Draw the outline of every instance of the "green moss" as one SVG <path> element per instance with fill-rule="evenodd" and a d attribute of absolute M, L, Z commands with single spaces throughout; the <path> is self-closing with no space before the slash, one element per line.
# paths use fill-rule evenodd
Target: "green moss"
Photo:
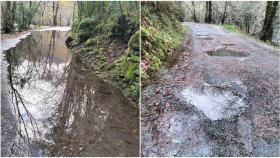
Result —
<path fill-rule="evenodd" d="M 141 49 L 142 54 L 141 59 L 144 63 L 148 63 L 147 67 L 141 70 L 141 74 L 142 80 L 145 80 L 161 67 L 166 60 L 168 56 L 174 52 L 181 44 L 183 40 L 184 31 L 182 28 L 180 21 L 183 16 L 183 12 L 178 7 L 176 2 L 155 2 L 158 9 L 156 11 L 151 3 L 144 4 L 142 7 L 142 11 L 143 17 L 141 31 Z"/>
<path fill-rule="evenodd" d="M 76 33 L 78 26 L 80 22 L 80 21 L 81 20 L 77 19 L 73 21 L 71 28 L 71 33 Z"/>
<path fill-rule="evenodd" d="M 78 25 L 77 30 L 76 28 L 77 35 L 78 33 L 79 40 L 80 42 L 84 42 L 85 41 L 89 38 L 94 34 L 94 29 L 96 28 L 97 22 L 95 18 L 84 18 Z"/>
<path fill-rule="evenodd" d="M 140 31 L 137 31 L 130 39 L 128 43 L 129 48 L 134 49 L 132 50 L 137 50 L 138 51 L 140 47 L 139 45 L 140 43 L 139 44 L 139 39 Z"/>
<path fill-rule="evenodd" d="M 97 44 L 98 44 L 98 40 L 95 38 L 89 38 L 85 43 L 86 46 L 93 46 Z"/>

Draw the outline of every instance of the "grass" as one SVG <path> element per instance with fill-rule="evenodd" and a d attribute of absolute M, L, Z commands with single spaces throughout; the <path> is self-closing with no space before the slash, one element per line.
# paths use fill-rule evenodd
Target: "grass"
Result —
<path fill-rule="evenodd" d="M 229 31 L 241 34 L 247 34 L 241 30 L 239 29 L 241 28 L 236 27 L 238 26 L 227 24 L 221 26 L 223 27 L 223 28 Z"/>
<path fill-rule="evenodd" d="M 257 36 L 254 36 L 241 30 L 240 28 L 234 25 L 228 24 L 224 24 L 226 25 L 221 25 L 223 28 L 231 32 L 237 33 L 243 35 L 245 35 L 249 37 L 258 41 L 259 42 L 270 45 L 276 48 L 280 48 L 280 45 L 278 44 L 273 43 L 268 41 L 266 42 L 259 39 L 258 38 Z"/>

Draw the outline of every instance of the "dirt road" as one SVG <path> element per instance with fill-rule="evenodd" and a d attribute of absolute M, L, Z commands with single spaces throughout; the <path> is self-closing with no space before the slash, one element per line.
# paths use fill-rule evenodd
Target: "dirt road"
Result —
<path fill-rule="evenodd" d="M 185 51 L 180 54 L 177 62 L 171 66 L 163 68 L 160 71 L 154 78 L 155 82 L 143 88 L 142 93 L 142 155 L 145 156 L 280 156 L 279 131 L 279 96 L 279 81 L 280 77 L 279 72 L 279 50 L 263 43 L 245 36 L 229 32 L 220 27 L 215 25 L 187 23 L 188 33 L 186 40 L 183 45 Z"/>

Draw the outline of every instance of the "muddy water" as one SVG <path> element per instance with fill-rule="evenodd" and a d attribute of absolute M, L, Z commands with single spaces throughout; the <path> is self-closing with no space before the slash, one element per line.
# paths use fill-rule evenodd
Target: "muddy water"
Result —
<path fill-rule="evenodd" d="M 111 85 L 99 79 L 93 71 L 82 65 L 78 57 L 70 53 L 66 47 L 64 42 L 67 36 L 67 31 L 47 30 L 49 31 L 33 32 L 24 40 L 17 44 L 17 46 L 6 51 L 4 59 L 7 63 L 7 67 L 2 67 L 2 71 L 7 71 L 7 76 L 2 76 L 1 82 L 9 84 L 1 88 L 1 92 L 6 95 L 1 95 L 1 109 L 12 109 L 10 110 L 2 110 L 1 125 L 2 130 L 1 134 L 2 138 L 1 144 L 2 148 L 2 156 L 138 156 L 139 143 L 138 115 L 138 111 L 132 103 L 121 95 L 121 93 Z"/>

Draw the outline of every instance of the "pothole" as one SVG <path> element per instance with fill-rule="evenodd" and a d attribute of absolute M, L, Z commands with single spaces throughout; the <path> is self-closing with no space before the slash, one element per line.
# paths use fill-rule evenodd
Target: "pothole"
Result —
<path fill-rule="evenodd" d="M 228 56 L 241 57 L 245 57 L 249 55 L 248 53 L 240 51 L 238 51 L 226 48 L 221 48 L 219 49 L 207 51 L 206 52 L 208 55 L 213 56 Z"/>
<path fill-rule="evenodd" d="M 236 44 L 231 43 L 222 43 L 222 45 L 227 46 L 232 46 Z"/>
<path fill-rule="evenodd" d="M 199 37 L 204 36 L 205 37 L 206 35 L 206 37 L 210 35 L 208 34 L 199 34 L 195 36 Z"/>
<path fill-rule="evenodd" d="M 210 86 L 204 86 L 200 89 L 194 88 L 191 87 L 183 89 L 181 92 L 183 99 L 195 106 L 198 110 L 203 112 L 206 116 L 212 120 L 219 120 L 225 118 L 229 118 L 235 115 L 241 111 L 245 105 L 243 98 L 234 94 L 230 91 L 225 90 L 218 88 Z"/>
<path fill-rule="evenodd" d="M 199 39 L 208 40 L 212 40 L 214 38 L 207 36 L 198 36 L 195 38 Z"/>

